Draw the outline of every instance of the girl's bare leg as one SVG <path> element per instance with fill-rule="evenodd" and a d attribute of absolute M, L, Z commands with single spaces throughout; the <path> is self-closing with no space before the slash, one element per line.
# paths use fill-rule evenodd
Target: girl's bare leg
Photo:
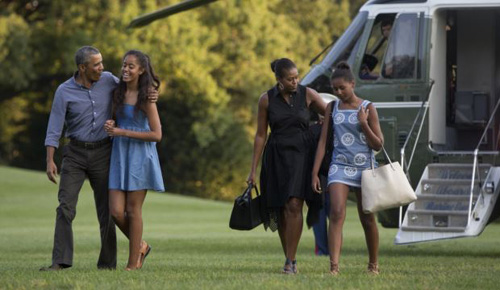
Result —
<path fill-rule="evenodd" d="M 357 191 L 356 194 L 357 198 L 357 202 L 358 214 L 365 233 L 365 238 L 368 250 L 369 256 L 369 263 L 377 266 L 378 260 L 379 234 L 374 213 L 370 214 L 365 214 L 362 209 L 362 198 L 361 191 Z"/>
<path fill-rule="evenodd" d="M 349 188 L 347 185 L 339 183 L 333 183 L 328 188 L 330 196 L 330 210 L 329 219 L 330 219 L 328 236 L 329 244 L 330 260 L 332 271 L 335 266 L 338 273 L 338 267 L 342 244 L 343 239 L 342 234 L 343 224 L 345 219 L 346 213 L 346 204 Z"/>
<path fill-rule="evenodd" d="M 125 236 L 129 239 L 129 228 L 128 217 L 126 213 L 127 193 L 123 191 L 117 190 L 109 190 L 109 199 L 110 213 L 115 223 Z"/>
<path fill-rule="evenodd" d="M 127 193 L 127 198 L 126 209 L 129 225 L 129 258 L 127 268 L 134 269 L 138 267 L 138 262 L 140 258 L 140 252 L 142 237 L 143 229 L 142 210 L 142 206 L 146 196 L 147 190 L 141 190 L 139 191 L 132 191 Z"/>

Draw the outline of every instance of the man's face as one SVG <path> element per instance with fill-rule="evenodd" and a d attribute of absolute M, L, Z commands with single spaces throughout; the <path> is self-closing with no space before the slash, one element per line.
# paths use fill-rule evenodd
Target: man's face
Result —
<path fill-rule="evenodd" d="M 99 80 L 104 68 L 101 54 L 95 54 L 90 56 L 90 58 L 88 62 L 84 65 L 82 65 L 83 71 L 83 73 L 88 80 L 92 82 L 96 82 Z"/>
<path fill-rule="evenodd" d="M 391 32 L 392 27 L 393 26 L 389 24 L 381 27 L 382 34 L 384 38 L 388 39 Z"/>

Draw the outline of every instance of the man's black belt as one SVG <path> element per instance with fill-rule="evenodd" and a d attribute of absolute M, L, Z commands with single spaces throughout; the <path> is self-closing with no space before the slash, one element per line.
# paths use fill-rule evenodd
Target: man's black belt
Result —
<path fill-rule="evenodd" d="M 70 144 L 74 145 L 74 146 L 86 149 L 96 149 L 101 147 L 111 142 L 110 138 L 106 138 L 101 140 L 93 142 L 86 142 L 73 139 L 70 140 Z"/>

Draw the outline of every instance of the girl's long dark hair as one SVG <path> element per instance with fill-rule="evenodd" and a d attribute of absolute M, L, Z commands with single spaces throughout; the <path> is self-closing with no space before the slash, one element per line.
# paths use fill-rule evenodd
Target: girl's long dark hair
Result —
<path fill-rule="evenodd" d="M 147 101 L 148 93 L 148 89 L 151 88 L 158 90 L 160 86 L 159 78 L 155 75 L 154 70 L 151 64 L 149 56 L 138 50 L 130 50 L 124 55 L 123 59 L 124 61 L 127 56 L 132 55 L 136 57 L 139 63 L 139 66 L 145 70 L 139 77 L 138 84 L 138 97 L 137 102 L 135 105 L 135 111 L 143 110 L 143 106 Z M 123 77 L 120 77 L 120 81 L 118 87 L 114 90 L 113 95 L 113 115 L 116 119 L 116 114 L 119 108 L 123 106 L 124 102 L 125 94 L 127 88 L 126 84 L 123 80 Z"/>

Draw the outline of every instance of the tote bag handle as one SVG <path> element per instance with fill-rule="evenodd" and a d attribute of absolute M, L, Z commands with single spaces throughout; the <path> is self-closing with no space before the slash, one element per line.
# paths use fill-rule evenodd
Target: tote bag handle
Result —
<path fill-rule="evenodd" d="M 384 154 L 384 158 L 385 158 L 387 164 L 390 165 L 392 170 L 395 170 L 394 165 L 393 167 L 392 162 L 390 158 L 389 157 L 388 153 L 386 151 L 384 146 L 382 146 L 382 150 Z M 371 163 L 371 167 L 373 176 L 375 176 L 376 175 L 374 169 L 375 158 L 374 155 L 376 155 L 372 152 L 375 150 L 372 150 L 371 159 L 370 157 Z"/>

